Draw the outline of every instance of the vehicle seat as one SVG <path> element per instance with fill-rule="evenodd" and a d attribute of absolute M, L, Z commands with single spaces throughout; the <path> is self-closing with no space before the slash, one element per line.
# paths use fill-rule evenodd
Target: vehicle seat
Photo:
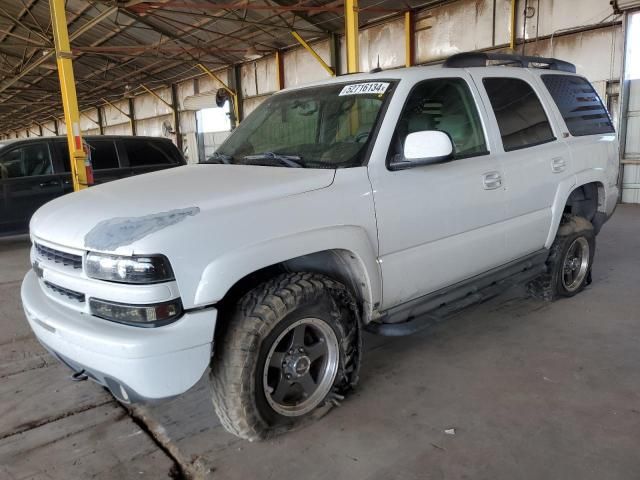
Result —
<path fill-rule="evenodd" d="M 30 164 L 29 172 L 27 172 L 27 176 L 32 176 L 43 175 L 51 173 L 51 164 L 45 156 L 44 152 L 41 150 L 37 152 L 36 158 L 29 162 Z"/>
<path fill-rule="evenodd" d="M 453 142 L 456 153 L 460 152 L 464 152 L 474 145 L 474 137 L 468 117 L 462 110 L 463 106 L 457 102 L 449 102 L 442 105 L 442 115 L 439 120 L 438 125 L 438 129 L 449 134 Z"/>

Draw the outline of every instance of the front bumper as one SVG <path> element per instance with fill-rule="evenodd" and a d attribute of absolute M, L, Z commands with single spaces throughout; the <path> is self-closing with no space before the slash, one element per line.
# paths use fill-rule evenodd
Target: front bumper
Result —
<path fill-rule="evenodd" d="M 210 362 L 217 310 L 212 308 L 185 313 L 179 320 L 168 325 L 156 328 L 143 328 L 124 325 L 104 320 L 82 312 L 76 311 L 50 299 L 43 291 L 39 280 L 33 271 L 29 271 L 24 279 L 21 290 L 22 301 L 27 319 L 38 340 L 59 359 L 76 371 L 83 370 L 90 378 L 110 389 L 114 396 L 126 402 L 154 400 L 176 396 L 188 390 L 200 379 Z"/>

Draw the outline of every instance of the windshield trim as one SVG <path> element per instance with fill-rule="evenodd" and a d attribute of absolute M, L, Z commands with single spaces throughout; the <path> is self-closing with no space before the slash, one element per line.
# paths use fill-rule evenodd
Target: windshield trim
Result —
<path fill-rule="evenodd" d="M 268 97 L 295 92 L 316 89 L 323 87 L 329 87 L 354 84 L 376 82 L 388 82 L 390 85 L 386 92 L 385 98 L 379 110 L 372 130 L 360 154 L 362 159 L 356 165 L 344 166 L 337 165 L 329 169 L 351 168 L 367 166 L 381 127 L 382 122 L 397 88 L 400 79 L 396 78 L 368 78 L 355 81 L 349 81 L 346 79 L 342 82 L 328 82 L 281 90 L 273 93 Z M 238 129 L 237 125 L 222 144 L 216 149 L 214 153 L 218 151 L 226 142 L 230 140 Z M 313 169 L 317 167 L 305 167 L 303 164 L 302 168 Z M 279 169 L 284 167 L 275 167 Z M 208 162 L 201 162 L 206 164 Z"/>

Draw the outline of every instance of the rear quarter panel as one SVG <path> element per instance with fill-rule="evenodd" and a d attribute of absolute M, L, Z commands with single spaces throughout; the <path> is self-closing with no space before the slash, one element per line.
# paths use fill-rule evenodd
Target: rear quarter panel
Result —
<path fill-rule="evenodd" d="M 603 197 L 599 199 L 598 211 L 610 215 L 612 211 L 610 197 L 617 194 L 617 181 L 619 164 L 617 132 L 609 133 L 579 136 L 571 135 L 557 105 L 540 77 L 551 73 L 547 71 L 536 71 L 535 75 L 545 102 L 553 114 L 554 121 L 560 128 L 560 133 L 564 142 L 569 148 L 570 158 L 568 175 L 558 183 L 553 208 L 553 219 L 551 227 L 545 246 L 550 247 L 555 237 L 568 198 L 572 191 L 582 185 L 595 182 L 601 184 Z M 568 75 L 565 71 L 557 74 Z"/>

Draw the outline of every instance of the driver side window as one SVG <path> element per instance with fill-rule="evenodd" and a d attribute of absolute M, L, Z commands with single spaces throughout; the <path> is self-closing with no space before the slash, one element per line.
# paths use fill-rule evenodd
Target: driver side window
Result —
<path fill-rule="evenodd" d="M 443 78 L 429 80 L 419 83 L 411 92 L 398 122 L 390 148 L 390 155 L 391 161 L 402 159 L 404 142 L 408 134 L 420 131 L 431 130 L 438 130 L 447 133 L 451 138 L 454 148 L 454 158 L 461 158 L 488 153 L 484 133 L 475 101 L 466 82 L 460 78 Z"/>
<path fill-rule="evenodd" d="M 52 165 L 48 147 L 46 143 L 41 143 L 29 144 L 15 148 L 0 157 L 0 178 L 4 179 L 47 175 L 53 173 Z"/>

